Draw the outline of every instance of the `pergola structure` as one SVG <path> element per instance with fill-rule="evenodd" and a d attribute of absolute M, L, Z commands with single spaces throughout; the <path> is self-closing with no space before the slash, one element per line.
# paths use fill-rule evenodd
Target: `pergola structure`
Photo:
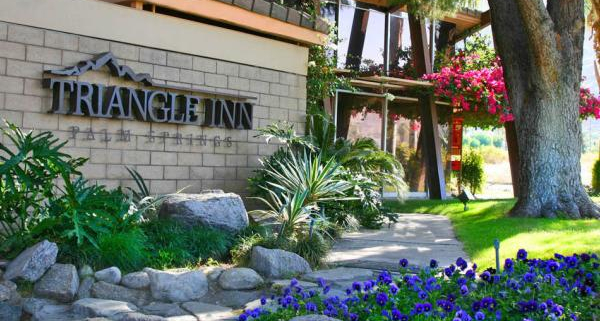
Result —
<path fill-rule="evenodd" d="M 391 65 L 390 53 L 399 48 L 399 40 L 391 36 L 398 34 L 399 21 L 390 18 L 393 12 L 407 11 L 405 7 L 390 4 L 390 0 L 364 0 L 359 3 L 368 8 L 373 8 L 385 14 L 385 21 L 383 57 L 383 75 L 360 76 L 351 80 L 352 85 L 362 90 L 383 94 L 391 92 L 396 96 L 395 100 L 411 101 L 418 104 L 421 121 L 421 132 L 426 184 L 429 198 L 434 199 L 441 199 L 446 198 L 444 170 L 442 164 L 440 138 L 438 131 L 438 118 L 436 105 L 450 105 L 446 102 L 436 101 L 432 94 L 421 94 L 417 97 L 407 97 L 402 94 L 415 87 L 432 87 L 431 83 L 427 82 L 389 76 Z M 446 17 L 437 22 L 437 38 L 434 46 L 427 43 L 433 44 L 433 31 L 427 36 L 427 22 L 409 13 L 408 17 L 412 54 L 416 71 L 418 77 L 433 72 L 433 64 L 434 50 L 439 51 L 451 48 L 459 41 L 489 25 L 490 21 L 489 11 L 482 13 L 470 10 L 464 10 Z M 351 28 L 346 63 L 346 68 L 355 69 L 360 65 L 361 55 L 365 43 L 366 23 L 368 23 L 368 11 L 362 10 L 355 10 Z M 339 26 L 341 0 L 337 0 L 337 6 L 336 21 Z M 384 133 L 386 133 L 387 99 L 384 104 Z M 337 98 L 332 108 L 335 118 L 337 110 Z M 349 73 L 348 69 L 340 69 L 339 74 Z"/>

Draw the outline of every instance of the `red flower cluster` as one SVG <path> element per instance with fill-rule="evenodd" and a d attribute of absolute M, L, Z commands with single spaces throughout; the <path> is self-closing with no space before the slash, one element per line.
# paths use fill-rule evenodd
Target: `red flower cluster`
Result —
<path fill-rule="evenodd" d="M 595 117 L 596 119 L 600 119 L 600 97 L 594 96 L 588 88 L 580 88 L 580 114 L 582 118 Z"/>
<path fill-rule="evenodd" d="M 497 115 L 500 123 L 515 120 L 509 102 L 503 75 L 503 70 L 498 57 L 488 67 L 482 67 L 482 62 L 477 55 L 465 55 L 461 53 L 451 59 L 449 66 L 444 67 L 437 73 L 425 75 L 423 79 L 433 82 L 435 95 L 450 100 L 452 107 L 461 109 L 465 111 L 476 111 L 485 108 L 489 114 Z M 600 98 L 594 96 L 589 89 L 582 88 L 580 94 L 580 113 L 583 118 L 591 116 L 600 119 Z"/>

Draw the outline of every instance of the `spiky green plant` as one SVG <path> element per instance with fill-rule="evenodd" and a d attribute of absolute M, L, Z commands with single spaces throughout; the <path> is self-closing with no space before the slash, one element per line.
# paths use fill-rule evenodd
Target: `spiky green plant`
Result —
<path fill-rule="evenodd" d="M 279 238 L 287 238 L 292 237 L 303 229 L 305 229 L 313 214 L 316 213 L 317 208 L 315 204 L 308 201 L 309 190 L 296 190 L 292 192 L 282 194 L 278 194 L 268 189 L 269 199 L 259 198 L 269 209 L 261 209 L 253 211 L 250 214 L 254 214 L 275 218 L 280 227 L 278 235 Z"/>
<path fill-rule="evenodd" d="M 263 188 L 267 190 L 274 189 L 284 194 L 290 195 L 300 191 L 306 191 L 305 204 L 315 204 L 319 202 L 340 200 L 345 197 L 345 193 L 353 186 L 346 181 L 340 178 L 341 172 L 340 166 L 334 158 L 330 159 L 326 161 L 322 160 L 321 154 L 313 155 L 304 151 L 301 157 L 291 151 L 288 158 L 276 162 L 277 167 L 267 163 L 266 172 L 275 179 L 267 182 Z"/>

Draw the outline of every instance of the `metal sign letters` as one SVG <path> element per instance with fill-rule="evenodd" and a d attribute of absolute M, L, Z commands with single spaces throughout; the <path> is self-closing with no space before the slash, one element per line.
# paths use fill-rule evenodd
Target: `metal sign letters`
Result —
<path fill-rule="evenodd" d="M 141 89 L 117 86 L 109 86 L 59 78 L 43 78 L 43 87 L 53 90 L 52 113 L 107 118 L 114 118 L 131 120 L 135 119 L 143 121 L 162 123 L 189 124 L 235 129 L 252 129 L 252 104 L 244 101 L 202 97 L 190 94 L 180 94 L 160 89 L 173 89 L 181 91 L 194 92 L 194 90 L 156 84 L 148 74 L 136 74 L 129 67 L 120 65 L 110 52 L 100 55 L 92 60 L 84 61 L 75 66 L 63 69 L 46 71 L 47 74 L 62 76 L 79 76 L 89 70 L 97 70 L 104 66 L 108 67 L 114 76 L 122 77 L 159 90 Z M 199 108 L 203 108 L 204 119 L 198 122 Z"/>

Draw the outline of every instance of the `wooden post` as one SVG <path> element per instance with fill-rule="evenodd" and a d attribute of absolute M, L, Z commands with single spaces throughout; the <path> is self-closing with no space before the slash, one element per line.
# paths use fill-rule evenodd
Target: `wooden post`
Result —
<path fill-rule="evenodd" d="M 422 128 L 421 133 L 423 140 L 423 152 L 426 168 L 426 177 L 430 199 L 446 199 L 444 170 L 442 166 L 440 140 L 439 136 L 437 111 L 433 94 L 428 94 L 424 94 L 419 97 L 419 104 Z M 409 13 L 409 22 L 413 55 L 417 72 L 419 76 L 432 72 L 432 63 L 430 58 L 428 49 L 425 23 L 417 18 L 413 15 Z"/>
<path fill-rule="evenodd" d="M 507 122 L 504 124 L 506 139 L 507 146 L 509 158 L 512 182 L 513 188 L 513 193 L 516 198 L 519 194 L 520 160 L 517 139 L 516 129 L 514 122 Z"/>
<path fill-rule="evenodd" d="M 351 69 L 359 69 L 362 59 L 362 54 L 364 46 L 366 33 L 369 17 L 369 11 L 363 10 L 364 9 L 355 8 L 349 42 L 346 60 L 346 68 Z"/>
<path fill-rule="evenodd" d="M 130 7 L 140 10 L 143 10 L 143 1 L 131 1 L 130 3 Z"/>

